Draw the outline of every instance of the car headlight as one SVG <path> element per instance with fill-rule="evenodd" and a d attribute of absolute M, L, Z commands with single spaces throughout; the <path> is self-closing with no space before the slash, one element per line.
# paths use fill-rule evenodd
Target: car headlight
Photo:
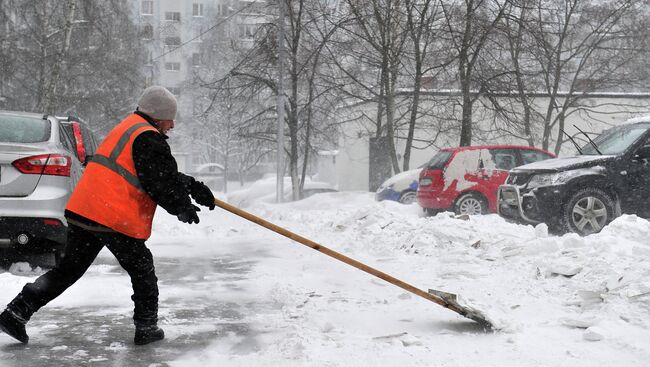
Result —
<path fill-rule="evenodd" d="M 556 173 L 552 173 L 550 174 L 538 174 L 533 176 L 530 180 L 528 184 L 529 187 L 536 187 L 553 185 L 558 178 L 558 174 Z"/>
<path fill-rule="evenodd" d="M 554 173 L 540 174 L 534 175 L 530 180 L 528 184 L 529 188 L 562 184 L 567 182 L 573 178 L 585 174 L 585 170 L 572 170 L 570 171 L 566 171 Z"/>

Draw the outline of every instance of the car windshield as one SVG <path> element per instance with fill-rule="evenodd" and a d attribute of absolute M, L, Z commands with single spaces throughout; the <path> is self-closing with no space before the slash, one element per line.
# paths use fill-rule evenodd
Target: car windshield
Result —
<path fill-rule="evenodd" d="M 447 161 L 451 157 L 452 153 L 451 151 L 439 151 L 438 153 L 433 156 L 433 158 L 425 165 L 430 169 L 442 169 Z"/>
<path fill-rule="evenodd" d="M 591 143 L 587 143 L 584 147 L 581 148 L 583 155 L 597 155 L 599 150 L 604 155 L 617 155 L 621 154 L 644 134 L 650 127 L 647 123 L 641 125 L 633 125 L 617 127 L 607 130 L 593 140 L 598 149 L 597 151 Z"/>
<path fill-rule="evenodd" d="M 0 142 L 19 143 L 32 143 L 41 142 L 49 140 L 51 131 L 50 122 L 39 118 L 31 117 L 7 115 L 0 115 Z"/>

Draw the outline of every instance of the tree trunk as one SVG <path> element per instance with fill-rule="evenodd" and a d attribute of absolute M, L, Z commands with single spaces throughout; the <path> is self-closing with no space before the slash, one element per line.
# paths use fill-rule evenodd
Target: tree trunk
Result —
<path fill-rule="evenodd" d="M 397 72 L 395 64 L 393 64 L 390 69 L 389 78 L 387 78 L 388 86 L 387 84 L 386 107 L 386 125 L 389 147 L 390 156 L 394 173 L 399 173 L 400 171 L 399 162 L 397 158 L 395 143 L 395 128 L 394 124 L 395 108 L 395 88 L 397 76 Z"/>
<path fill-rule="evenodd" d="M 557 156 L 559 154 L 563 141 L 563 137 L 562 132 L 565 128 L 565 115 L 563 110 L 560 115 L 558 121 L 559 124 L 558 137 L 555 145 L 554 152 Z"/>
<path fill-rule="evenodd" d="M 404 151 L 404 155 L 403 170 L 406 171 L 410 169 L 410 159 L 416 124 L 419 105 L 419 101 L 422 76 L 422 63 L 419 51 L 416 51 L 416 60 L 413 101 L 411 107 L 406 144 Z"/>
<path fill-rule="evenodd" d="M 467 82 L 462 83 L 462 109 L 461 126 L 460 139 L 459 146 L 470 146 L 472 142 L 472 115 L 473 101 L 472 99 L 469 81 L 465 81 Z"/>

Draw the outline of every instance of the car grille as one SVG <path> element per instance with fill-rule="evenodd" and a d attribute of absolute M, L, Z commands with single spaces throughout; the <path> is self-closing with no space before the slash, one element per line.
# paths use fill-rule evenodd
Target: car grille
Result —
<path fill-rule="evenodd" d="M 506 182 L 507 184 L 518 185 L 523 185 L 527 183 L 533 175 L 532 173 L 528 173 L 516 172 L 518 173 L 511 172 L 508 177 Z"/>

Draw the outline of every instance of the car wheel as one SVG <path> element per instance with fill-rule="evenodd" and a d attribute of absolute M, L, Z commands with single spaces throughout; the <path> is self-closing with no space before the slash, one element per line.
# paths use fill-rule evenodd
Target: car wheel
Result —
<path fill-rule="evenodd" d="M 467 193 L 458 198 L 456 202 L 454 210 L 456 214 L 478 215 L 487 213 L 487 205 L 484 199 L 480 195 L 473 193 Z"/>
<path fill-rule="evenodd" d="M 411 204 L 415 202 L 416 200 L 416 192 L 412 191 L 407 191 L 402 193 L 400 197 L 399 202 L 403 204 Z"/>
<path fill-rule="evenodd" d="M 576 192 L 568 200 L 564 208 L 564 223 L 568 230 L 583 235 L 587 235 L 598 232 L 615 217 L 615 203 L 611 196 L 602 190 L 594 188 L 587 188 Z"/>

